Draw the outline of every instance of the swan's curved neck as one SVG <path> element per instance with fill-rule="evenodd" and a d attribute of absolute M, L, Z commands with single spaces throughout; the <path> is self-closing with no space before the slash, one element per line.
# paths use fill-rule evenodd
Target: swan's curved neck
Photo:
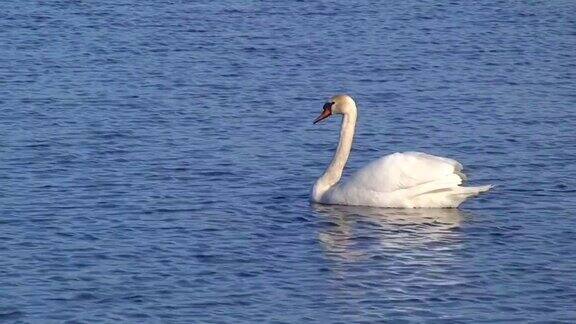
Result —
<path fill-rule="evenodd" d="M 320 201 L 324 193 L 325 193 L 340 180 L 351 150 L 354 135 L 357 116 L 356 107 L 353 107 L 343 114 L 343 116 L 339 142 L 336 152 L 330 164 L 324 173 L 316 182 L 313 189 L 312 197 L 314 201 Z"/>

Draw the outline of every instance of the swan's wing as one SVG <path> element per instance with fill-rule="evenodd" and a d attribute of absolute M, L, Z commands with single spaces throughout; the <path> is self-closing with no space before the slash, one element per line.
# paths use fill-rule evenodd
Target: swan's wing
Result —
<path fill-rule="evenodd" d="M 381 158 L 372 162 L 352 175 L 346 185 L 379 192 L 390 192 L 402 189 L 412 188 L 422 184 L 443 179 L 451 175 L 455 174 L 463 180 L 467 179 L 462 172 L 462 165 L 458 162 L 452 159 L 416 152 L 406 152 L 404 153 L 395 153 Z"/>

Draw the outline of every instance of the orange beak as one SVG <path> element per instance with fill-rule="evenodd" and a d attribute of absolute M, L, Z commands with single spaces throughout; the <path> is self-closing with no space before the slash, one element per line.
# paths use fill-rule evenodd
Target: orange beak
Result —
<path fill-rule="evenodd" d="M 314 120 L 313 124 L 315 124 L 326 118 L 330 117 L 332 114 L 332 107 L 333 103 L 326 103 L 323 108 L 323 112 Z"/>

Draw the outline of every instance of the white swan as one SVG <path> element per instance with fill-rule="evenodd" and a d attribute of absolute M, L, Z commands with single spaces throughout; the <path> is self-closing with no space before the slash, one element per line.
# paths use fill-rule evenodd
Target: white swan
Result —
<path fill-rule="evenodd" d="M 357 109 L 354 101 L 349 95 L 337 95 L 324 105 L 322 114 L 313 122 L 316 123 L 334 114 L 343 114 L 339 143 L 332 161 L 324 173 L 314 184 L 311 194 L 311 201 L 326 204 L 352 205 L 397 208 L 455 208 L 468 198 L 491 189 L 491 185 L 472 187 L 463 187 L 459 185 L 467 178 L 462 172 L 462 165 L 457 161 L 450 159 L 417 152 L 396 153 L 377 159 L 352 175 L 348 181 L 343 183 L 339 182 L 351 149 L 354 134 L 357 115 Z"/>

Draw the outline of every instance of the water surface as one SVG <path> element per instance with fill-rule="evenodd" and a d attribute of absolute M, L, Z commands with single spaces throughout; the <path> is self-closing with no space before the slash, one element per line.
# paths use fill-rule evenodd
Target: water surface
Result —
<path fill-rule="evenodd" d="M 160 323 L 298 323 L 423 322 L 438 323 L 523 322 L 576 322 L 576 170 L 575 3 L 571 1 L 396 2 L 146 1 L 65 1 L 31 2 L 9 0 L 2 3 L 0 26 L 0 320 L 19 323 L 102 322 Z M 311 125 L 326 99 L 338 92 L 350 93 L 358 102 L 361 116 L 347 173 L 386 153 L 414 150 L 455 158 L 464 164 L 472 184 L 496 184 L 494 192 L 464 204 L 460 210 L 392 210 L 356 207 L 309 205 L 308 189 L 328 164 L 336 145 L 339 121 Z"/>

